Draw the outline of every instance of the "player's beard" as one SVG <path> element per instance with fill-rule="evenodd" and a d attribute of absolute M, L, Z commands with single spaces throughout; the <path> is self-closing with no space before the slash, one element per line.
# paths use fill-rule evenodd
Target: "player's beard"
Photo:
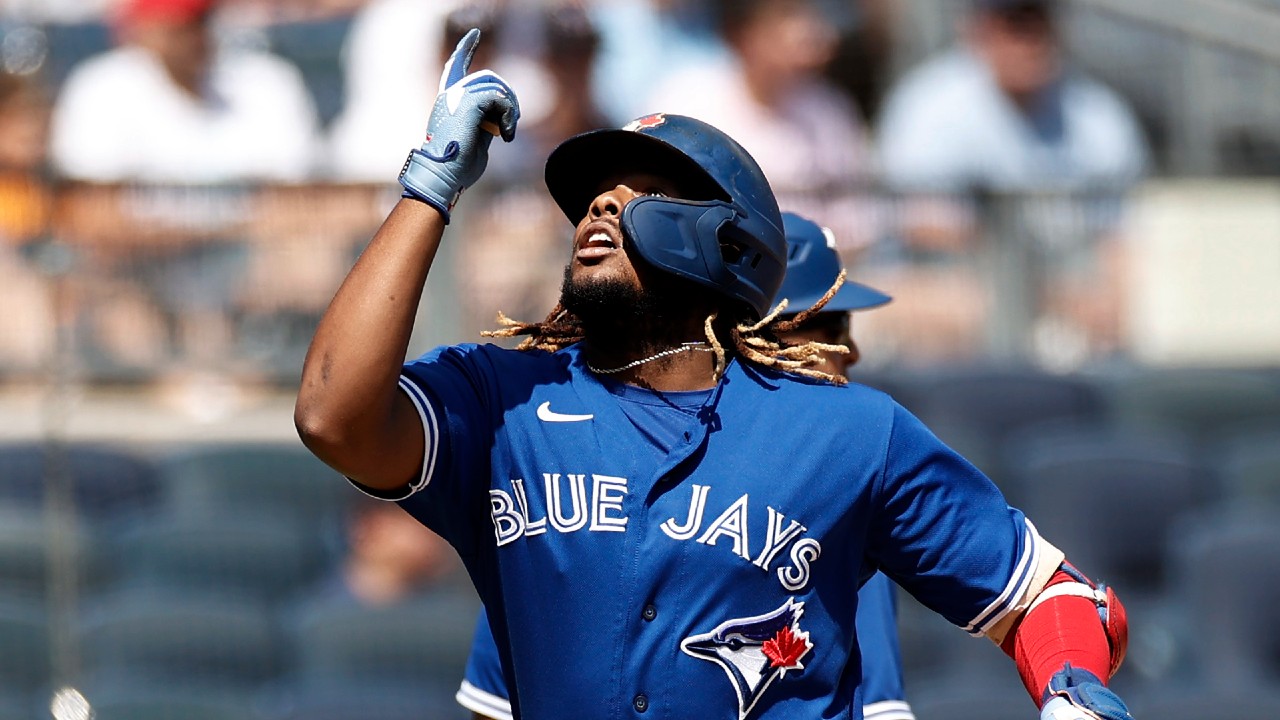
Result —
<path fill-rule="evenodd" d="M 691 307 L 689 291 L 703 294 L 691 284 L 667 277 L 650 278 L 642 288 L 614 277 L 586 282 L 575 282 L 570 268 L 566 267 L 561 289 L 561 304 L 581 322 L 585 335 L 593 344 L 621 351 L 649 352 L 651 348 L 666 349 L 689 340 L 681 331 Z"/>

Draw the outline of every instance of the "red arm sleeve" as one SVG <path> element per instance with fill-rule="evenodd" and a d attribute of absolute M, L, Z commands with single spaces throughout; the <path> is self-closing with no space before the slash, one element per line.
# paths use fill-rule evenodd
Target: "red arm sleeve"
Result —
<path fill-rule="evenodd" d="M 1110 678 L 1122 661 L 1127 641 L 1127 626 L 1123 607 L 1112 591 L 1095 586 L 1064 562 L 1042 592 L 1043 599 L 1026 612 L 1000 647 L 1014 659 L 1025 687 L 1039 707 L 1043 701 L 1045 690 L 1051 677 L 1069 662 L 1074 667 L 1086 670 L 1100 678 Z M 1074 584 L 1068 593 L 1066 586 L 1054 592 L 1054 586 Z"/>

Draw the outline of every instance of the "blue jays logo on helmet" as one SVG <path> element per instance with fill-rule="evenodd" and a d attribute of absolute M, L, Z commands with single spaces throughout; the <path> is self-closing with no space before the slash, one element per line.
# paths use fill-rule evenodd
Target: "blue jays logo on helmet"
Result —
<path fill-rule="evenodd" d="M 783 212 L 783 221 L 788 247 L 788 258 L 785 278 L 778 294 L 779 301 L 785 297 L 788 301 L 787 314 L 798 313 L 811 307 L 830 289 L 841 269 L 842 264 L 832 231 L 804 217 L 791 212 Z M 823 312 L 848 311 L 877 307 L 890 301 L 891 297 L 866 285 L 846 281 L 835 295 L 823 308 Z"/>
<path fill-rule="evenodd" d="M 644 129 L 650 129 L 658 127 L 666 121 L 666 115 L 662 113 L 657 113 L 638 118 L 625 125 L 623 129 L 629 131 L 638 131 Z"/>
<path fill-rule="evenodd" d="M 726 621 L 710 632 L 689 637 L 682 641 L 681 648 L 685 653 L 697 658 L 717 663 L 727 674 L 736 692 L 739 705 L 739 720 L 744 720 L 770 685 L 790 671 L 804 670 L 803 658 L 814 648 L 808 633 L 800 629 L 799 622 L 805 604 L 789 598 L 780 608 L 764 615 Z"/>
<path fill-rule="evenodd" d="M 677 181 L 685 198 L 646 196 L 628 202 L 621 217 L 622 231 L 642 259 L 652 266 L 700 284 L 745 304 L 760 317 L 766 314 L 785 274 L 786 246 L 781 215 L 774 194 L 758 164 L 737 142 L 715 127 L 691 117 L 659 113 L 640 117 L 620 129 L 596 130 L 569 138 L 553 151 L 546 162 L 545 181 L 554 200 L 572 223 L 577 224 L 586 214 L 605 181 L 622 171 L 654 174 Z"/>

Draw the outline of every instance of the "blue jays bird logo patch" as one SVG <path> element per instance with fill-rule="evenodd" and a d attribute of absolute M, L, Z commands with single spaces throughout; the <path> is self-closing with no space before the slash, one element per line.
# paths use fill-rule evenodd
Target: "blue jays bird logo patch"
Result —
<path fill-rule="evenodd" d="M 682 641 L 681 648 L 688 655 L 719 664 L 724 669 L 735 689 L 739 704 L 739 720 L 744 720 L 773 681 L 783 677 L 790 671 L 804 670 L 803 659 L 813 647 L 808 632 L 801 630 L 799 623 L 805 603 L 789 598 L 780 608 L 764 615 L 728 620 L 709 632 L 689 637 Z"/>

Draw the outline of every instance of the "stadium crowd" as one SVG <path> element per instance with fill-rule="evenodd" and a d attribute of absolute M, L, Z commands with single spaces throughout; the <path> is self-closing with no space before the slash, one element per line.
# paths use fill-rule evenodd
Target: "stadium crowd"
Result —
<path fill-rule="evenodd" d="M 541 161 L 557 141 L 587 128 L 615 125 L 652 110 L 694 115 L 739 137 L 765 169 L 783 205 L 832 226 L 846 259 L 905 300 L 874 322 L 885 363 L 977 358 L 995 349 L 992 316 L 1013 324 L 1022 346 L 1000 350 L 1070 367 L 1121 352 L 1126 195 L 1153 169 L 1142 126 L 1123 98 L 1069 62 L 1061 3 L 983 0 L 964 3 L 953 44 L 906 64 L 897 45 L 907 13 L 882 0 L 794 0 L 541 3 L 381 0 L 311 3 L 258 0 L 119 0 L 93 4 L 8 4 L 3 142 L 22 151 L 6 158 L 5 267 L 14 280 L 3 290 L 24 319 L 0 332 L 0 366 L 11 372 L 39 370 L 59 353 L 101 380 L 180 380 L 212 374 L 272 380 L 293 369 L 309 324 L 395 189 L 390 179 L 419 134 L 441 55 L 470 26 L 493 36 L 482 60 L 526 90 L 520 141 L 497 152 L 481 192 L 493 197 L 460 221 L 469 240 L 457 244 L 455 293 L 468 300 L 450 309 L 452 337 L 474 337 L 499 310 L 520 317 L 544 307 L 557 289 L 537 280 L 562 261 L 565 234 L 541 187 Z M 974 259 L 1011 251 L 1045 278 L 993 297 L 989 264 Z M 1027 346 L 1043 335 L 1075 350 L 1065 354 Z M 1024 211 L 1008 227 L 1006 204 Z"/>

